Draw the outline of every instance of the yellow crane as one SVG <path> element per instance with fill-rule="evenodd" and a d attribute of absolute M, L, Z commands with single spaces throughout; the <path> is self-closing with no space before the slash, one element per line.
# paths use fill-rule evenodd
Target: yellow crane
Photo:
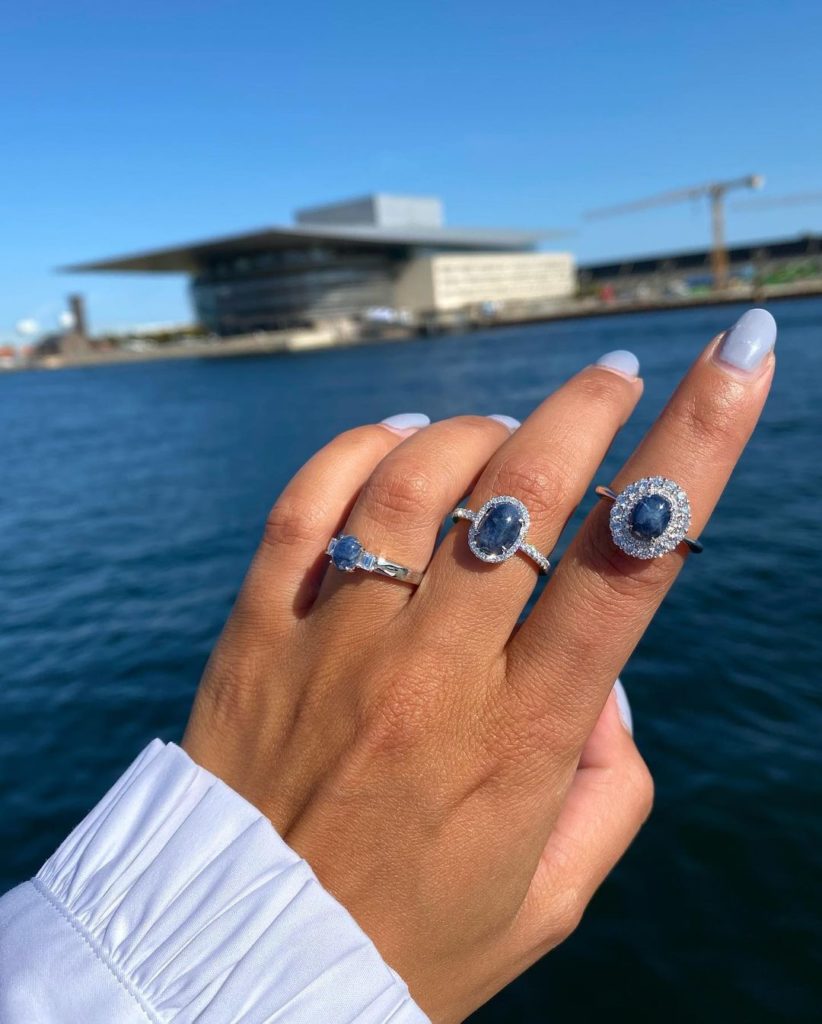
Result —
<path fill-rule="evenodd" d="M 745 188 L 760 189 L 764 184 L 764 176 L 753 174 L 738 178 L 716 181 L 675 190 L 619 205 L 591 210 L 585 214 L 585 218 L 590 220 L 642 211 L 646 209 L 707 197 L 710 205 L 712 232 L 711 262 L 715 289 L 720 290 L 728 284 L 728 257 L 725 236 L 725 198 L 728 191 Z"/>

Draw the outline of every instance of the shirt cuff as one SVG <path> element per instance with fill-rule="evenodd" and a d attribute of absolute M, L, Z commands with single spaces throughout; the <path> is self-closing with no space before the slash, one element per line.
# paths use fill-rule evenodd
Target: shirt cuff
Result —
<path fill-rule="evenodd" d="M 407 988 L 346 910 L 321 885 L 308 865 L 284 842 L 260 812 L 213 775 L 194 763 L 177 745 L 153 741 L 41 869 L 32 884 L 70 922 L 78 937 L 109 967 L 112 977 L 129 991 L 152 1023 L 172 1024 L 276 1021 L 280 1024 L 389 1024 L 424 1024 L 429 1020 L 409 997 Z"/>

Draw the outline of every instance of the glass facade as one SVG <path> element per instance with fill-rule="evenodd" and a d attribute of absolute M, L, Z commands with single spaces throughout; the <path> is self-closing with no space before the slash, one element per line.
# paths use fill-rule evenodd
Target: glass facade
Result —
<path fill-rule="evenodd" d="M 400 268 L 415 253 L 407 246 L 363 247 L 322 244 L 247 253 L 234 253 L 213 259 L 192 281 L 192 297 L 199 321 L 209 330 L 222 335 L 227 335 L 308 325 L 314 321 L 358 314 L 368 307 L 392 305 L 392 285 Z"/>

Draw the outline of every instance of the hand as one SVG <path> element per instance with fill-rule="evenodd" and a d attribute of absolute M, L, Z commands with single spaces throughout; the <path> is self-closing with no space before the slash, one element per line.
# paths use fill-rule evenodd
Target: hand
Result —
<path fill-rule="evenodd" d="M 613 546 L 606 502 L 597 502 L 525 623 L 516 625 L 536 580 L 533 564 L 520 554 L 497 566 L 480 562 L 468 551 L 466 523 L 457 523 L 434 554 L 440 523 L 466 493 L 474 511 L 493 495 L 514 495 L 531 513 L 530 541 L 548 552 L 590 485 L 615 433 L 632 412 L 643 387 L 634 377 L 597 365 L 583 370 L 543 403 L 515 433 L 490 418 L 458 417 L 414 431 L 372 424 L 338 436 L 298 473 L 275 504 L 242 591 L 204 675 L 183 744 L 191 756 L 259 807 L 358 921 L 434 1022 L 458 1022 L 572 932 L 594 892 L 634 837 L 652 806 L 651 778 L 619 714 L 611 687 L 685 560 L 682 548 L 651 562 L 632 559 Z M 715 340 L 691 369 L 661 416 L 612 484 L 616 491 L 643 476 L 664 475 L 677 481 L 690 495 L 693 536 L 701 532 L 759 416 L 770 385 L 775 361 L 765 338 L 757 365 L 733 352 L 745 339 Z M 343 528 L 373 550 L 411 567 L 430 566 L 418 589 L 364 572 L 342 573 L 327 564 L 324 547 Z"/>

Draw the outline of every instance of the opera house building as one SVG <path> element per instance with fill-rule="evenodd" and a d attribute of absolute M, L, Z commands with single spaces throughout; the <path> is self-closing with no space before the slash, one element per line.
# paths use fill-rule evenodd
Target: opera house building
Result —
<path fill-rule="evenodd" d="M 539 232 L 444 226 L 442 202 L 435 197 L 377 195 L 298 211 L 293 225 L 273 227 L 80 264 L 67 268 L 75 271 L 188 273 L 195 313 L 201 325 L 218 334 L 231 335 L 309 325 L 342 318 L 360 318 L 373 308 L 389 308 L 415 319 L 490 304 L 528 304 L 571 296 L 576 288 L 574 258 L 567 253 L 537 251 Z"/>

